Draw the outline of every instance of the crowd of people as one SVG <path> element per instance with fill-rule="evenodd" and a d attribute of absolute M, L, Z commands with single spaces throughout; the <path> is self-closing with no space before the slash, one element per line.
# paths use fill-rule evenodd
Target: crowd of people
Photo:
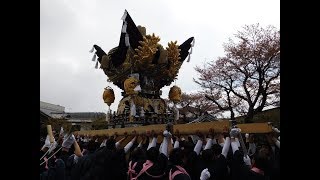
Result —
<path fill-rule="evenodd" d="M 45 144 L 40 147 L 40 179 L 61 180 L 124 180 L 128 179 L 133 180 L 161 179 L 178 180 L 183 179 L 190 180 L 204 180 L 208 179 L 221 180 L 250 180 L 256 179 L 271 180 L 280 178 L 280 131 L 274 128 L 275 132 L 266 134 L 245 134 L 241 133 L 241 129 L 234 127 L 227 132 L 221 133 L 215 133 L 212 129 L 207 133 L 198 133 L 194 135 L 183 136 L 176 132 L 173 135 L 170 131 L 166 130 L 161 134 L 157 134 L 153 131 L 143 134 L 135 134 L 135 132 L 120 139 L 116 134 L 112 136 L 81 136 L 70 133 L 65 133 L 62 127 L 59 133 L 54 133 L 54 139 L 50 141 L 49 135 L 40 143 Z"/>

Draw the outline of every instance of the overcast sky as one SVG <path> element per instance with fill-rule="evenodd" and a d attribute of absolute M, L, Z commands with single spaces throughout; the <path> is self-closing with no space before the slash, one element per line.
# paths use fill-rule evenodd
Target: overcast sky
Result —
<path fill-rule="evenodd" d="M 94 69 L 95 63 L 91 61 L 92 55 L 89 51 L 93 44 L 97 44 L 106 52 L 117 46 L 119 42 L 122 23 L 121 18 L 126 8 L 135 24 L 145 26 L 148 34 L 153 33 L 161 38 L 160 43 L 166 48 L 168 42 L 177 40 L 179 45 L 191 36 L 195 37 L 195 44 L 190 62 L 184 62 L 179 72 L 177 81 L 163 88 L 163 98 L 167 98 L 170 87 L 175 84 L 181 88 L 183 92 L 196 92 L 200 87 L 194 83 L 192 78 L 197 76 L 193 68 L 225 54 L 222 45 L 239 30 L 245 25 L 259 23 L 263 26 L 272 25 L 280 30 L 280 0 L 274 0 L 116 0 L 112 1 L 100 0 L 41 0 L 40 15 L 40 100 L 66 107 L 66 111 L 79 112 L 107 112 L 107 105 L 103 102 L 102 95 L 105 87 L 110 86 L 115 90 L 116 98 L 110 109 L 116 110 L 121 96 L 121 90 L 107 81 L 107 77 L 101 69 Z"/>

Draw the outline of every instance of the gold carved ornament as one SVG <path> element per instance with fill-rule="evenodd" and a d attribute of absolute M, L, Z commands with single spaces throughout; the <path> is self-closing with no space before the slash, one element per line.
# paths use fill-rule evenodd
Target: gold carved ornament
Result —
<path fill-rule="evenodd" d="M 135 89 L 134 88 L 139 84 L 139 80 L 133 77 L 131 77 L 127 78 L 124 82 L 124 88 L 126 95 L 134 95 L 138 94 L 138 92 L 133 90 Z"/>
<path fill-rule="evenodd" d="M 156 52 L 157 52 L 157 47 L 159 46 L 158 42 L 160 41 L 160 38 L 153 33 L 154 34 L 150 35 L 143 36 L 143 41 L 139 41 L 139 43 L 142 45 L 135 49 L 135 54 L 133 57 L 133 58 L 135 62 L 134 68 L 135 66 L 136 70 L 144 70 L 153 66 L 152 63 L 152 61 Z"/>
<path fill-rule="evenodd" d="M 168 53 L 168 57 L 169 69 L 167 70 L 166 71 L 167 76 L 172 79 L 174 79 L 176 76 L 180 68 L 182 63 L 178 60 L 182 59 L 179 57 L 180 53 L 181 50 L 178 48 L 177 41 L 173 42 L 172 40 L 169 44 L 168 42 L 168 47 L 166 49 Z"/>

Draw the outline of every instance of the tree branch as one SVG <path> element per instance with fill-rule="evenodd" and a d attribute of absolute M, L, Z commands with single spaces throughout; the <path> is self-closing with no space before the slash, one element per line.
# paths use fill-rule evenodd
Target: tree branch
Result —
<path fill-rule="evenodd" d="M 251 107 L 252 102 L 250 94 L 247 88 L 246 83 L 248 79 L 248 76 L 245 76 L 245 78 L 243 82 L 243 87 L 246 94 L 247 98 L 245 99 L 249 104 Z"/>
<path fill-rule="evenodd" d="M 228 108 L 224 107 L 223 107 L 213 98 L 207 95 L 205 95 L 206 98 L 212 101 L 217 105 L 220 110 L 228 110 Z"/>

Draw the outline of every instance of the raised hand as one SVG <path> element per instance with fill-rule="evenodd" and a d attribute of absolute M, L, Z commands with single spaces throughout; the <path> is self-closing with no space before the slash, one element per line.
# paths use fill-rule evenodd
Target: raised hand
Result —
<path fill-rule="evenodd" d="M 211 176 L 210 171 L 209 173 L 208 168 L 207 168 L 203 170 L 202 170 L 200 178 L 200 180 L 206 180 L 210 178 Z"/>
<path fill-rule="evenodd" d="M 230 131 L 230 136 L 231 138 L 235 138 L 236 137 L 240 134 L 241 130 L 240 128 L 232 128 Z"/>

